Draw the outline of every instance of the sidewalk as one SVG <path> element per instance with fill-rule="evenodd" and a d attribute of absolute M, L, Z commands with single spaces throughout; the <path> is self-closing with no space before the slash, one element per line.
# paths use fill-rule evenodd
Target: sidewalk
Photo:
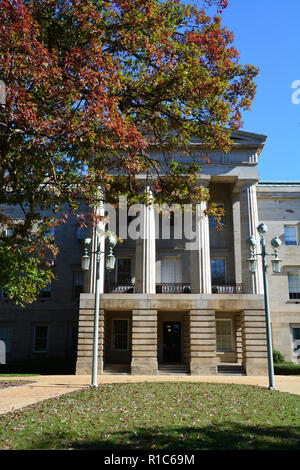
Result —
<path fill-rule="evenodd" d="M 0 414 L 19 409 L 37 402 L 89 387 L 91 377 L 86 375 L 71 375 L 65 376 L 62 375 L 58 376 L 11 377 L 0 377 L 0 381 L 27 381 L 32 380 L 34 383 L 13 387 L 6 389 L 0 390 Z M 254 385 L 264 387 L 268 387 L 268 377 L 234 376 L 169 376 L 171 375 L 147 376 L 116 375 L 101 375 L 99 378 L 99 383 L 123 383 L 146 382 L 190 382 L 199 383 L 203 382 Z M 276 386 L 279 391 L 300 395 L 300 376 L 275 376 L 275 382 Z"/>

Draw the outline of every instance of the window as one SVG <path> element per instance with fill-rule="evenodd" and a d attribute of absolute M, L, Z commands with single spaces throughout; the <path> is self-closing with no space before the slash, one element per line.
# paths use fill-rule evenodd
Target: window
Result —
<path fill-rule="evenodd" d="M 12 327 L 7 325 L 3 325 L 1 326 L 0 327 L 0 340 L 4 342 L 5 344 L 5 351 L 6 353 L 10 353 L 11 351 L 11 341 L 12 331 Z"/>
<path fill-rule="evenodd" d="M 228 352 L 232 351 L 232 324 L 231 320 L 216 320 L 216 344 L 217 352 Z"/>
<path fill-rule="evenodd" d="M 113 322 L 113 341 L 112 348 L 113 350 L 126 351 L 128 350 L 128 320 L 126 319 L 114 319 Z"/>
<path fill-rule="evenodd" d="M 300 273 L 298 272 L 294 272 L 296 273 L 288 273 L 288 280 L 289 294 L 289 298 L 292 299 L 300 299 Z"/>
<path fill-rule="evenodd" d="M 222 203 L 218 204 L 217 203 L 217 208 L 219 208 L 223 209 L 224 216 L 223 214 L 223 216 L 220 220 L 221 223 L 224 224 L 225 224 L 225 217 L 224 204 Z M 209 216 L 209 224 L 210 226 L 214 226 L 214 227 L 216 226 L 216 222 L 214 217 L 213 216 Z"/>
<path fill-rule="evenodd" d="M 83 242 L 85 238 L 87 238 L 88 233 L 87 231 L 87 227 L 76 226 L 76 239 L 78 243 L 82 243 Z"/>
<path fill-rule="evenodd" d="M 293 342 L 293 349 L 294 353 L 296 353 L 300 354 L 300 326 L 298 327 L 294 327 L 292 328 Z"/>
<path fill-rule="evenodd" d="M 118 258 L 117 261 L 117 283 L 123 285 L 130 285 L 132 280 L 131 275 L 131 259 L 129 258 Z"/>
<path fill-rule="evenodd" d="M 284 229 L 285 245 L 297 245 L 297 227 L 295 226 L 285 226 Z"/>
<path fill-rule="evenodd" d="M 74 272 L 73 273 L 73 298 L 75 299 L 79 299 L 80 295 L 83 291 L 83 273 L 80 271 L 76 271 Z"/>
<path fill-rule="evenodd" d="M 48 346 L 48 326 L 40 325 L 34 327 L 34 333 L 33 352 L 47 352 Z"/>
<path fill-rule="evenodd" d="M 2 287 L 0 290 L 0 298 L 4 300 L 7 300 L 8 298 L 6 293 L 4 289 Z"/>
<path fill-rule="evenodd" d="M 39 298 L 42 299 L 50 298 L 51 296 L 51 284 L 48 284 L 47 286 L 43 288 L 39 294 Z"/>
<path fill-rule="evenodd" d="M 177 284 L 182 283 L 182 261 L 181 257 L 162 257 L 161 262 L 161 282 L 164 283 L 172 283 Z"/>
<path fill-rule="evenodd" d="M 212 258 L 211 261 L 211 272 L 212 284 L 225 284 L 226 280 L 225 263 L 225 259 L 223 258 Z"/>

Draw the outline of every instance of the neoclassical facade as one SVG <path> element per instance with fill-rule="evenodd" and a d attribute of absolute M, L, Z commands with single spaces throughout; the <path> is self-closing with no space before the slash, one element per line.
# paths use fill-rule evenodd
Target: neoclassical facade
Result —
<path fill-rule="evenodd" d="M 209 154 L 211 164 L 202 166 L 201 183 L 209 187 L 213 200 L 224 207 L 225 215 L 223 231 L 217 231 L 214 222 L 205 215 L 205 203 L 198 206 L 194 219 L 195 241 L 192 248 L 186 237 L 165 239 L 161 235 L 161 220 L 155 217 L 155 210 L 148 206 L 144 208 L 144 229 L 147 236 L 137 240 L 127 240 L 115 247 L 116 267 L 109 279 L 103 262 L 101 269 L 99 343 L 99 372 L 127 371 L 133 374 L 155 375 L 159 373 L 183 372 L 195 375 L 207 375 L 222 372 L 243 372 L 249 375 L 267 375 L 267 354 L 262 272 L 261 265 L 255 274 L 249 273 L 247 265 L 249 254 L 247 239 L 251 236 L 258 238 L 257 227 L 262 219 L 268 224 L 272 211 L 268 212 L 264 208 L 266 200 L 276 203 L 284 190 L 282 207 L 288 208 L 292 197 L 293 201 L 293 223 L 297 228 L 300 218 L 300 185 L 291 187 L 280 185 L 277 193 L 266 185 L 258 185 L 258 159 L 265 142 L 265 136 L 241 132 L 234 134 L 235 143 L 231 153 L 226 155 L 217 152 Z M 77 360 L 76 373 L 91 373 L 94 296 L 94 267 L 90 272 L 89 292 L 81 294 L 80 299 Z M 296 331 L 286 332 L 284 352 L 292 349 L 289 335 L 298 333 L 300 314 L 292 304 L 287 304 L 284 309 L 293 312 L 291 319 L 296 326 Z M 274 345 L 279 345 L 283 323 L 274 313 Z M 278 220 L 272 222 L 272 229 L 282 236 L 282 227 L 285 217 L 277 213 Z M 272 309 L 280 312 L 277 295 L 272 292 Z M 279 290 L 281 276 L 272 276 L 271 284 Z M 194 154 L 201 153 L 201 145 L 196 141 L 192 142 Z M 300 260 L 297 246 L 298 265 Z"/>
<path fill-rule="evenodd" d="M 277 234 L 283 243 L 278 255 L 284 261 L 281 274 L 273 274 L 269 268 L 269 282 L 273 346 L 284 354 L 287 360 L 300 363 L 300 248 L 299 235 L 300 213 L 300 183 L 259 182 L 258 168 L 266 136 L 239 131 L 234 134 L 234 146 L 229 154 L 211 152 L 209 164 L 202 165 L 201 184 L 208 186 L 213 200 L 224 208 L 224 228 L 216 231 L 215 222 L 205 215 L 205 203 L 201 204 L 193 216 L 194 241 L 186 237 L 184 230 L 181 238 L 175 235 L 173 220 L 170 216 L 170 238 L 162 235 L 162 221 L 151 205 L 143 208 L 143 231 L 147 235 L 136 240 L 129 237 L 115 246 L 116 265 L 113 271 L 107 272 L 103 255 L 100 265 L 99 354 L 99 373 L 124 373 L 151 375 L 171 373 L 201 375 L 224 373 L 244 373 L 248 375 L 267 375 L 267 354 L 262 272 L 260 266 L 255 275 L 250 273 L 247 266 L 249 251 L 247 240 L 250 236 L 258 237 L 256 228 L 262 220 L 268 225 L 267 244 Z M 89 272 L 81 272 L 80 261 L 83 251 L 82 241 L 87 235 L 91 235 L 93 252 L 99 238 L 101 250 L 106 250 L 103 232 L 92 229 L 90 234 L 86 233 L 71 220 L 66 226 L 57 228 L 55 238 L 61 250 L 54 267 L 57 279 L 35 304 L 25 309 L 15 308 L 3 295 L 0 304 L 0 339 L 7 344 L 7 363 L 57 360 L 74 365 L 72 370 L 78 374 L 90 374 L 92 366 L 96 265 L 93 256 Z M 196 138 L 191 143 L 195 159 L 204 152 Z M 179 153 L 175 158 L 182 159 Z"/>

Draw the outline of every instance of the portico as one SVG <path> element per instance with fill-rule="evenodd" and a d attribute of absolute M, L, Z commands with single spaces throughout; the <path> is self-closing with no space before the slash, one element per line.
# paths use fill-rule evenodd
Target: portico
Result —
<path fill-rule="evenodd" d="M 235 364 L 241 366 L 247 375 L 267 375 L 267 360 L 262 277 L 259 268 L 255 274 L 249 274 L 247 267 L 248 249 L 245 241 L 257 232 L 258 216 L 256 193 L 257 175 L 257 158 L 265 141 L 264 137 L 246 133 L 237 133 L 235 145 L 230 155 L 211 154 L 211 165 L 204 165 L 199 184 L 209 186 L 213 201 L 223 205 L 225 214 L 224 229 L 219 233 L 206 214 L 206 202 L 199 204 L 193 216 L 194 241 L 186 238 L 164 240 L 159 234 L 154 207 L 150 204 L 143 207 L 142 229 L 140 238 L 136 240 L 127 240 L 115 249 L 117 259 L 116 268 L 109 279 L 102 264 L 101 279 L 99 345 L 99 373 L 109 364 L 126 364 L 131 373 L 137 375 L 156 375 L 161 364 L 182 364 L 193 375 L 204 375 L 217 374 L 219 364 Z M 92 348 L 92 320 L 94 301 L 93 279 L 94 273 L 90 270 L 89 290 L 80 296 L 79 328 L 77 373 L 90 373 Z M 144 190 L 148 192 L 151 202 L 151 189 L 145 185 Z"/>

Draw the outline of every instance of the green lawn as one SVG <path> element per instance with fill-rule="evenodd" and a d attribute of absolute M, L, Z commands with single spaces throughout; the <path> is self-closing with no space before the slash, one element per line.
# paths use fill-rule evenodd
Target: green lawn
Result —
<path fill-rule="evenodd" d="M 250 386 L 221 384 L 191 383 L 171 383 L 103 384 L 97 389 L 86 389 L 57 398 L 48 400 L 19 411 L 0 416 L 0 449 L 103 449 L 107 450 L 136 449 L 188 450 L 207 449 L 300 449 L 300 397 L 293 395 Z"/>
<path fill-rule="evenodd" d="M 38 376 L 41 374 L 29 374 L 15 373 L 11 374 L 7 373 L 9 374 L 0 374 L 0 377 L 27 377 Z"/>

